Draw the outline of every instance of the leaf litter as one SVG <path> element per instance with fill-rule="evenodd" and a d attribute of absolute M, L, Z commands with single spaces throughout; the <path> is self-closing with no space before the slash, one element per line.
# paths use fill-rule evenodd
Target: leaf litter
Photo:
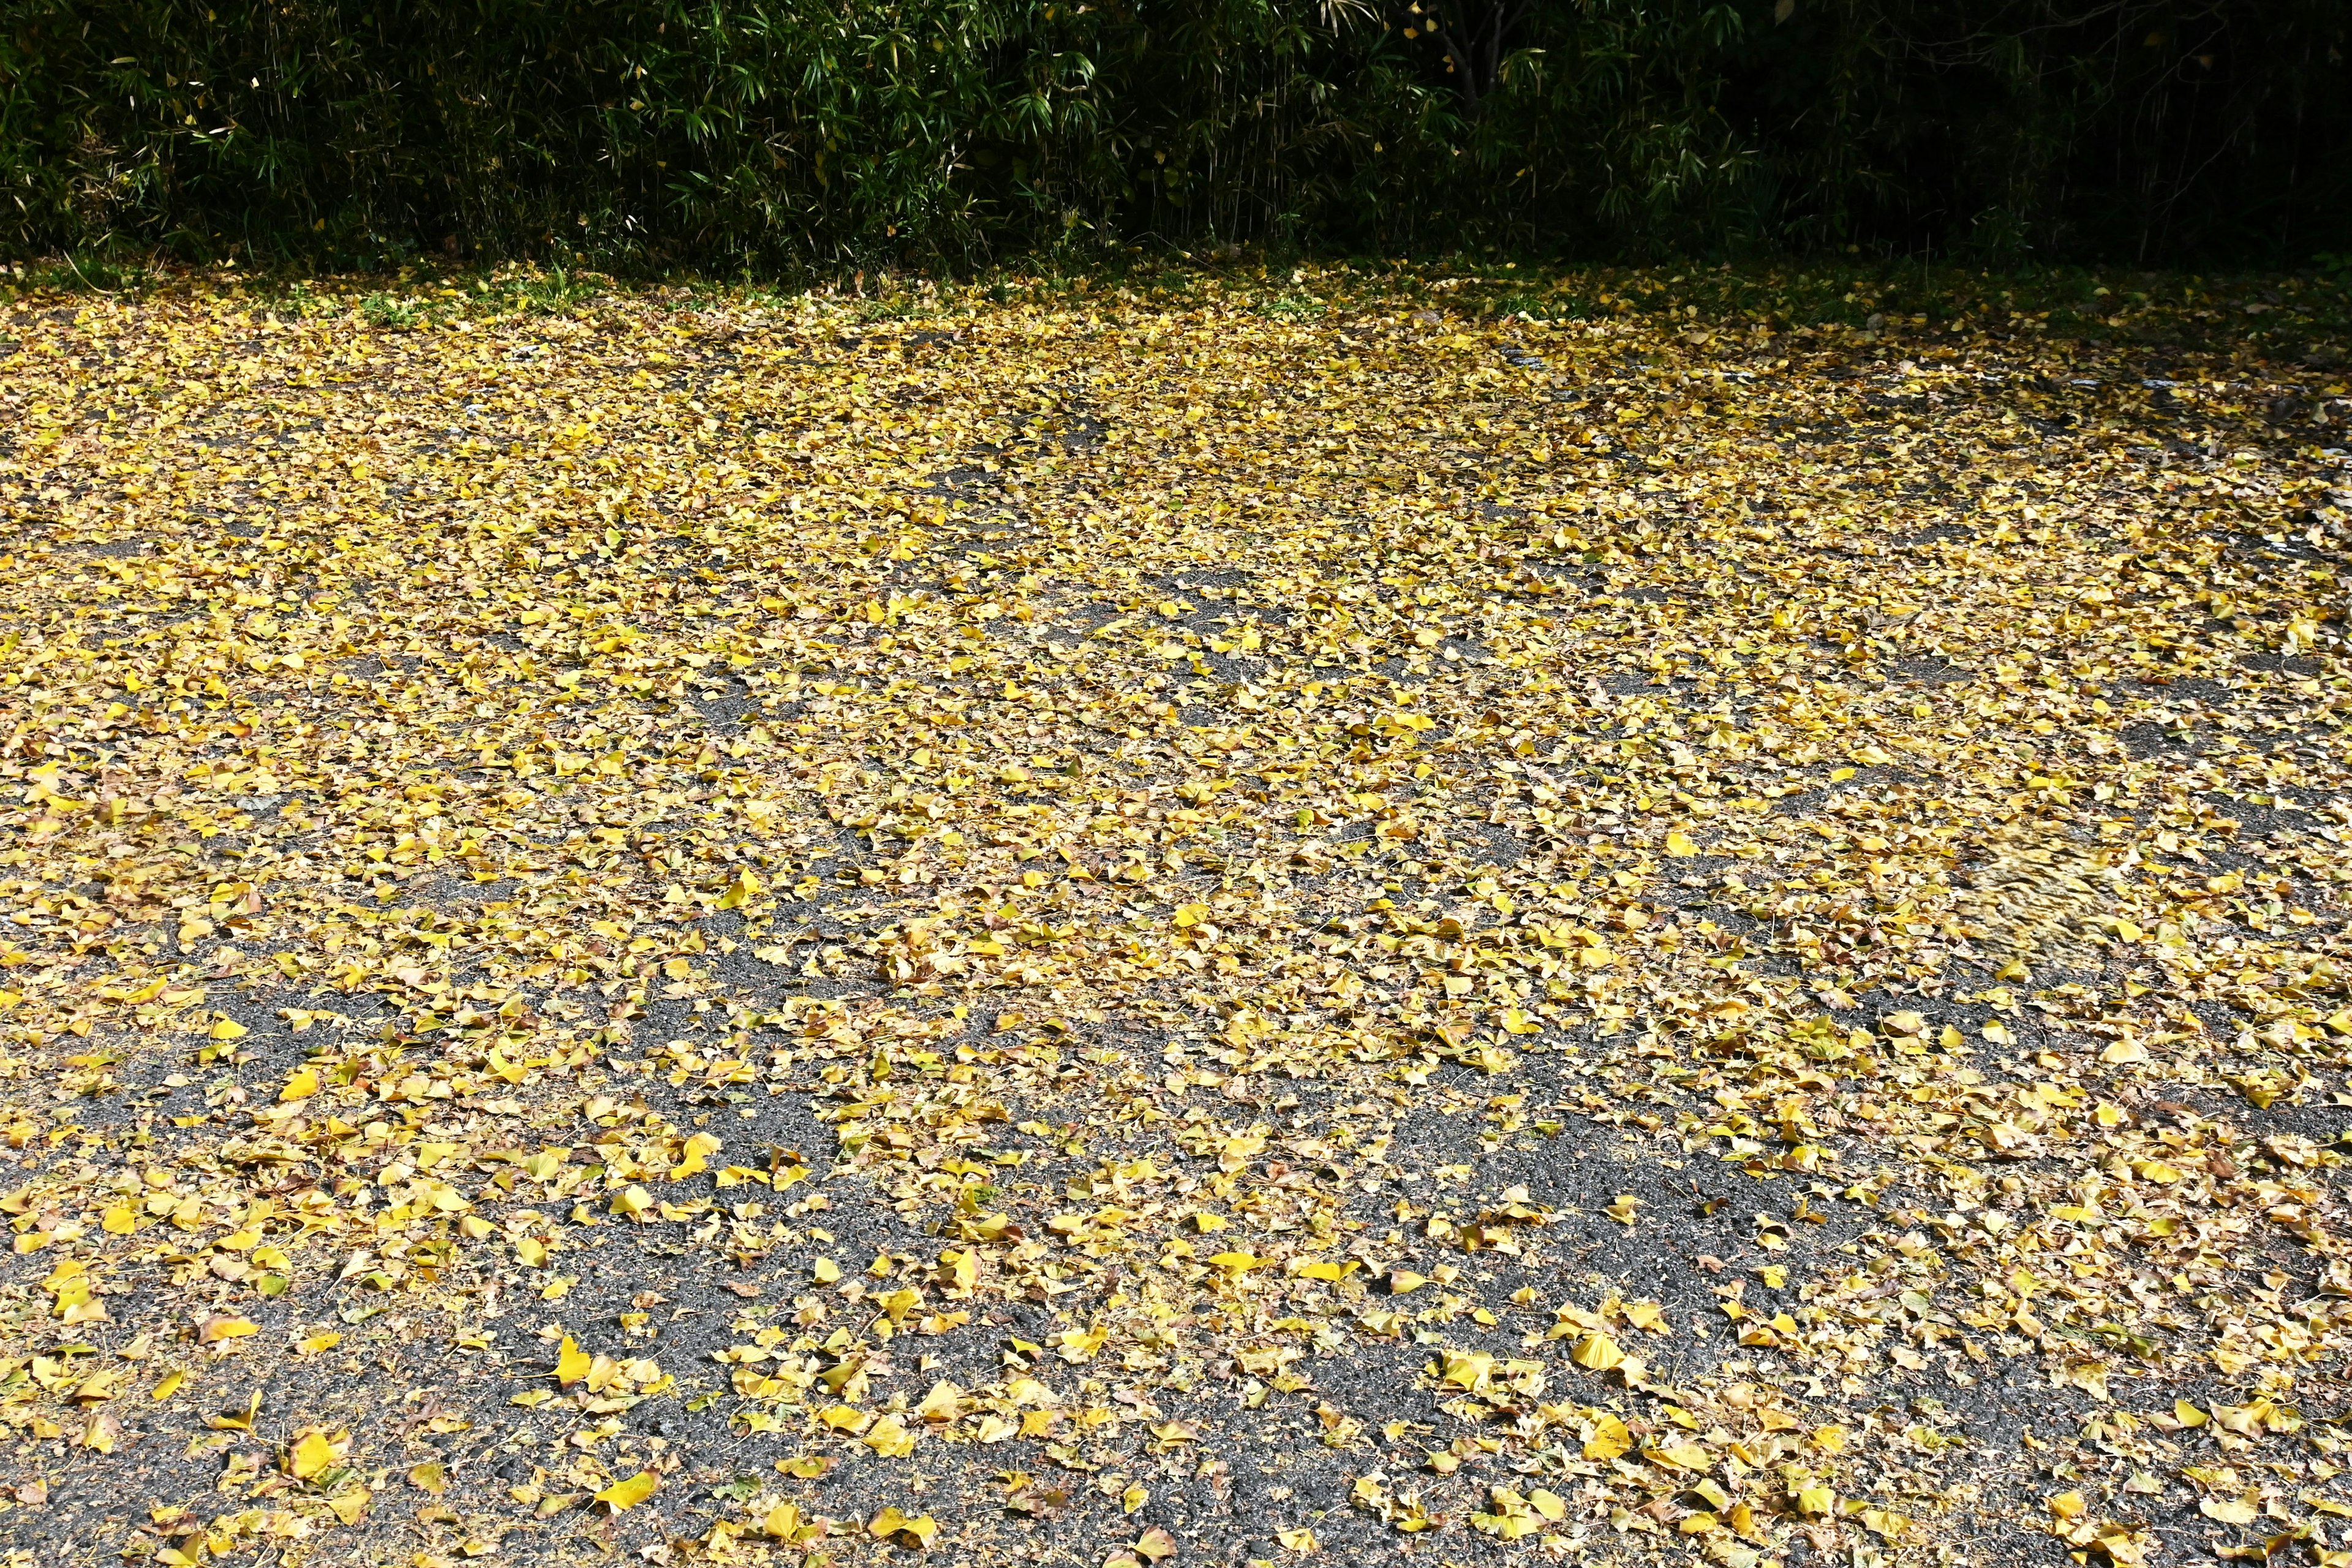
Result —
<path fill-rule="evenodd" d="M 359 297 L 198 280 L 144 295 L 24 301 L 7 357 L 5 968 L 5 1534 L 24 1561 L 525 1562 L 1192 1562 L 1537 1557 L 1724 1563 L 2346 1559 L 2345 918 L 2344 404 L 2200 302 L 2139 301 L 2069 337 L 2014 310 L 1811 325 L 1632 274 L 1580 276 L 1503 317 L 1467 282 L 1333 269 L 856 300 L 605 290 L 536 311 L 451 286 L 406 331 L 365 327 Z"/>

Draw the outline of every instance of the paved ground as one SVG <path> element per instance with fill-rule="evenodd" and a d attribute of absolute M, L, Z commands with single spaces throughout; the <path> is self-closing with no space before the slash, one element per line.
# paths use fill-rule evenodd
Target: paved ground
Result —
<path fill-rule="evenodd" d="M 1300 271 L 808 300 L 466 281 L 21 299 L 0 330 L 0 493 L 7 509 L 5 1057 L 5 1543 L 23 1562 L 868 1561 L 1215 1563 L 1298 1559 L 1994 1563 L 2335 1555 L 2345 1538 L 2344 954 L 2346 416 L 2340 302 L 2308 285 L 2084 296 L 2052 321 L 1969 279 L 1919 300 L 1769 278 L 1471 279 Z"/>

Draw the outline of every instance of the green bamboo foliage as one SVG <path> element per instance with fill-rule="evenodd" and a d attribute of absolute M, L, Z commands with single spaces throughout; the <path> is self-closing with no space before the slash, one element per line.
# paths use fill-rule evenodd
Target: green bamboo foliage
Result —
<path fill-rule="evenodd" d="M 824 269 L 884 261 L 958 267 L 1037 247 L 1289 242 L 1391 252 L 1464 245 L 1626 254 L 1863 245 L 2014 259 L 2095 254 L 2153 261 L 2206 255 L 2293 260 L 2352 247 L 2352 7 L 2327 0 L 845 0 L 822 7 L 730 0 L 0 0 L 0 243 L 19 253 L 129 246 L 363 263 L 422 250 L 725 269 Z"/>

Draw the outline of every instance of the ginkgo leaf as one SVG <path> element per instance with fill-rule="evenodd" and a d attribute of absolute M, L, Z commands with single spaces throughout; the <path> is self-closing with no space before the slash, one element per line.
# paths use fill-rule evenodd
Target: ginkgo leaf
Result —
<path fill-rule="evenodd" d="M 1622 1351 L 1607 1333 L 1596 1331 L 1580 1338 L 1570 1352 L 1571 1358 L 1577 1364 L 1594 1371 L 1607 1371 L 1621 1365 L 1625 1360 Z"/>
<path fill-rule="evenodd" d="M 916 1545 L 927 1547 L 939 1533 L 938 1523 L 929 1516 L 908 1516 L 893 1505 L 880 1510 L 866 1524 L 867 1531 L 878 1539 L 903 1537 Z"/>
<path fill-rule="evenodd" d="M 886 1416 L 877 1422 L 860 1436 L 860 1440 L 877 1455 L 885 1458 L 903 1458 L 913 1453 L 917 1443 L 916 1434 L 905 1428 L 896 1419 Z"/>
<path fill-rule="evenodd" d="M 312 1431 L 297 1440 L 289 1452 L 288 1471 L 298 1479 L 308 1479 L 315 1477 L 335 1461 L 337 1456 L 332 1443 L 321 1434 Z"/>
<path fill-rule="evenodd" d="M 597 1490 L 593 1495 L 594 1500 L 604 1504 L 614 1512 L 623 1511 L 640 1503 L 652 1495 L 658 1486 L 658 1476 L 651 1469 L 642 1469 Z"/>

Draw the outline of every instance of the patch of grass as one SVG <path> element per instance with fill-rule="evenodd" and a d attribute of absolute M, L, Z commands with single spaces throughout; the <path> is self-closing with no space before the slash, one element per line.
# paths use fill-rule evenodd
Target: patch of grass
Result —
<path fill-rule="evenodd" d="M 542 314 L 566 313 L 602 293 L 604 279 L 557 267 L 545 271 L 512 276 L 505 283 L 505 293 L 523 310 Z"/>
<path fill-rule="evenodd" d="M 368 296 L 361 302 L 360 314 L 368 324 L 380 330 L 410 331 L 425 323 L 425 313 L 414 300 L 385 293 L 379 292 Z"/>
<path fill-rule="evenodd" d="M 167 274 L 149 258 L 122 256 L 100 249 L 88 252 L 72 253 L 27 268 L 26 281 L 29 286 L 79 293 L 124 294 L 139 292 L 157 285 Z"/>

